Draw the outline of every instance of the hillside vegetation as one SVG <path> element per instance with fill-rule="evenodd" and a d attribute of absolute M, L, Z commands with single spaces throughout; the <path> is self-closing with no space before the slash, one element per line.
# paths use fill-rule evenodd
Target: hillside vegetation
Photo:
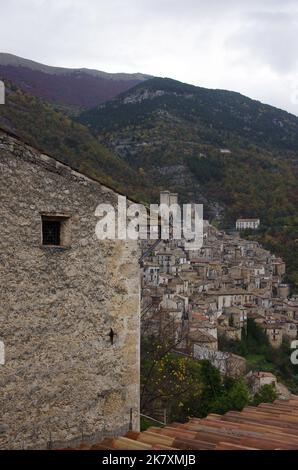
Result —
<path fill-rule="evenodd" d="M 197 200 L 205 203 L 205 215 L 224 228 L 233 228 L 237 217 L 260 217 L 262 226 L 256 237 L 269 248 L 284 257 L 288 265 L 289 279 L 294 288 L 298 289 L 298 189 L 297 185 L 298 167 L 298 117 L 233 92 L 200 88 L 167 79 L 150 79 L 109 102 L 81 114 L 79 121 L 89 127 L 95 135 L 100 135 L 105 145 L 137 171 L 154 182 L 155 188 L 167 188 L 178 192 L 183 201 Z"/>
<path fill-rule="evenodd" d="M 146 185 L 135 171 L 120 158 L 103 146 L 97 138 L 93 136 L 86 127 L 73 121 L 67 116 L 57 111 L 49 104 L 22 91 L 13 85 L 6 83 L 6 104 L 0 107 L 0 126 L 5 129 L 17 134 L 28 143 L 41 149 L 45 152 L 72 166 L 72 167 L 97 179 L 101 182 L 133 197 L 142 198 L 143 187 Z"/>
<path fill-rule="evenodd" d="M 298 394 L 298 376 L 297 374 L 298 368 L 289 361 L 292 350 L 288 341 L 284 340 L 281 346 L 276 349 L 271 346 L 269 342 L 266 334 L 259 325 L 255 323 L 253 319 L 248 319 L 247 324 L 247 330 L 243 329 L 241 341 L 236 341 L 227 339 L 223 336 L 219 336 L 219 344 L 220 350 L 227 351 L 245 357 L 249 370 L 260 370 L 273 373 L 276 377 L 288 387 L 292 393 Z"/>

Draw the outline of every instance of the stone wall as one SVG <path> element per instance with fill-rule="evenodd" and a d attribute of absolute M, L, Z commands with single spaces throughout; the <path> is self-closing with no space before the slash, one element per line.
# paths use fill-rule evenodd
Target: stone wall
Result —
<path fill-rule="evenodd" d="M 140 298 L 137 242 L 98 241 L 95 235 L 96 218 L 95 209 L 100 202 L 116 205 L 116 193 L 0 131 L 0 214 L 1 225 L 0 250 L 0 338 L 5 344 L 5 365 L 0 366 L 0 447 L 5 448 L 40 448 L 63 446 L 69 442 L 90 441 L 125 432 L 129 425 L 131 407 L 133 411 L 133 428 L 138 429 L 139 407 L 139 304 Z M 62 247 L 47 247 L 42 245 L 41 214 L 59 214 L 67 217 L 68 244 Z M 113 346 L 108 335 L 111 327 L 116 334 Z"/>

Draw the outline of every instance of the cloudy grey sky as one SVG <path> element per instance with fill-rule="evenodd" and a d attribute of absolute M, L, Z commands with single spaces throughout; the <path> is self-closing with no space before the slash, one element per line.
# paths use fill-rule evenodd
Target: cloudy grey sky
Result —
<path fill-rule="evenodd" d="M 55 0 L 0 0 L 0 50 L 51 65 L 71 67 L 87 67 L 112 72 L 141 72 L 159 76 L 166 76 L 197 85 L 213 88 L 220 88 L 238 91 L 246 95 L 288 110 L 298 115 L 298 55 L 296 49 L 298 42 L 298 0 Z"/>

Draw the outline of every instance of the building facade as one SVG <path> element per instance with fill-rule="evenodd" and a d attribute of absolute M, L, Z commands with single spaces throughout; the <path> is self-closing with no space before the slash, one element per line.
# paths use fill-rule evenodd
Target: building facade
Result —
<path fill-rule="evenodd" d="M 5 364 L 0 366 L 0 446 L 7 449 L 60 447 L 83 440 L 98 442 L 101 438 L 126 432 L 131 427 L 137 430 L 139 421 L 139 380 L 140 284 L 137 242 L 98 240 L 95 234 L 97 219 L 95 211 L 99 203 L 117 204 L 117 195 L 114 191 L 83 175 L 1 131 L 0 136 L 0 190 L 1 200 L 0 213 L 1 227 L 0 250 L 0 340 L 5 344 Z"/>
<path fill-rule="evenodd" d="M 257 230 L 260 226 L 260 219 L 237 219 L 236 222 L 236 230 L 249 230 L 247 229 L 253 230 Z"/>
<path fill-rule="evenodd" d="M 256 219 L 252 218 L 254 219 L 237 219 L 236 224 L 236 229 L 239 230 L 243 230 L 250 229 L 255 230 L 259 228 L 260 224 L 260 219 Z"/>

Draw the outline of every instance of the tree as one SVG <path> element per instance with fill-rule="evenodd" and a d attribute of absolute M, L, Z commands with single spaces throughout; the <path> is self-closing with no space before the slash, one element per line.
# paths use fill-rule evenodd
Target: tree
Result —
<path fill-rule="evenodd" d="M 273 385 L 265 384 L 267 385 L 263 385 L 255 395 L 252 403 L 256 406 L 260 404 L 261 403 L 270 403 L 274 402 L 277 398 L 277 393 L 275 388 Z"/>
<path fill-rule="evenodd" d="M 223 414 L 230 410 L 234 410 L 241 411 L 249 402 L 250 397 L 248 389 L 246 385 L 242 379 L 233 379 L 229 378 L 228 381 L 226 378 L 222 392 L 212 404 L 210 411 L 216 413 Z"/>

